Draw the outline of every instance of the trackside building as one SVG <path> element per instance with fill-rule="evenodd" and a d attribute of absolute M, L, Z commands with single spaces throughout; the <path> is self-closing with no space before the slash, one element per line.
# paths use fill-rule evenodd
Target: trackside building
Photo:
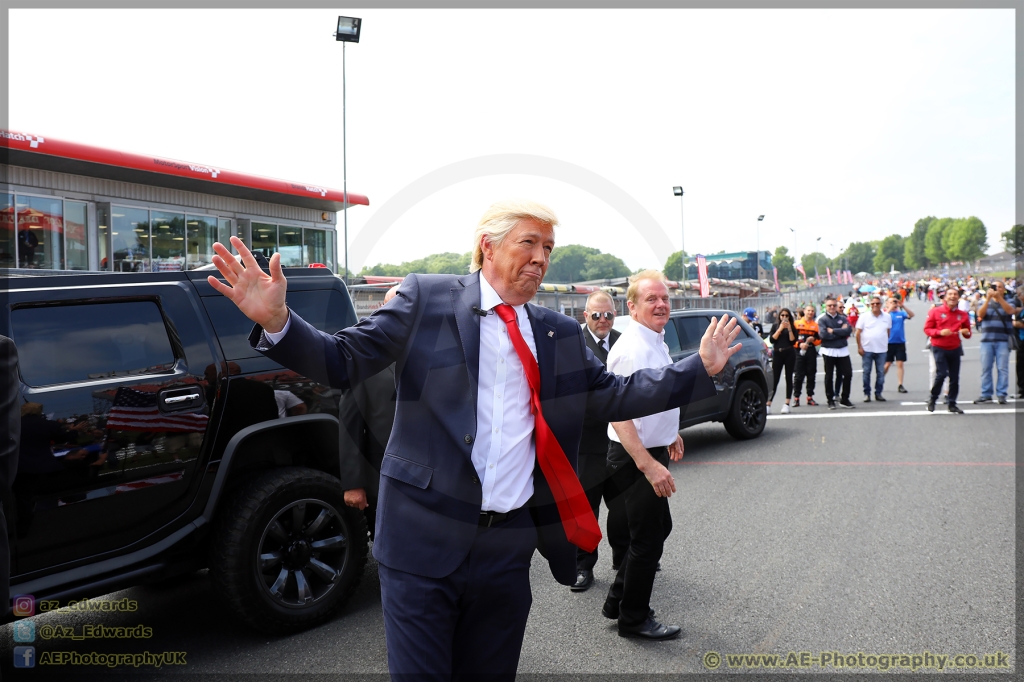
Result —
<path fill-rule="evenodd" d="M 14 131 L 0 130 L 0 268 L 129 272 L 188 270 L 210 264 L 213 244 L 235 234 L 252 249 L 268 256 L 279 252 L 286 268 L 321 263 L 338 272 L 337 212 L 354 205 L 370 205 L 366 196 L 334 190 L 315 185 L 249 175 L 204 164 L 115 151 Z"/>

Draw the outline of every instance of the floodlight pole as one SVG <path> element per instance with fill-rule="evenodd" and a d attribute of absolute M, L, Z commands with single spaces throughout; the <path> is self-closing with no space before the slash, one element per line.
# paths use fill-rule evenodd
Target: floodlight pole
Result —
<path fill-rule="evenodd" d="M 345 254 L 344 259 L 344 272 L 343 279 L 347 287 L 349 283 L 348 256 L 348 245 L 347 212 L 349 206 L 349 202 L 347 192 L 347 148 L 346 123 L 346 42 L 342 42 L 343 54 L 343 86 L 342 91 L 343 108 L 342 112 L 343 146 L 343 221 Z"/>

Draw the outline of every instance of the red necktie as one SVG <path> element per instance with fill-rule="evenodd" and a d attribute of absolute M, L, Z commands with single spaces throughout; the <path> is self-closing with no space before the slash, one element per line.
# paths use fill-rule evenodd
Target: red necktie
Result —
<path fill-rule="evenodd" d="M 513 308 L 505 303 L 495 306 L 495 313 L 506 325 L 512 343 L 522 364 L 531 392 L 531 411 L 535 418 L 535 432 L 536 456 L 542 472 L 552 492 L 568 541 L 587 552 L 594 552 L 602 536 L 597 520 L 577 476 L 560 445 L 545 420 L 541 409 L 539 368 L 518 327 L 516 314 Z"/>

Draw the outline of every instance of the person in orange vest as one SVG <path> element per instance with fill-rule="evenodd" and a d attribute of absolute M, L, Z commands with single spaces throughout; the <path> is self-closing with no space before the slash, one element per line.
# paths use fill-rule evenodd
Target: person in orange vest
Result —
<path fill-rule="evenodd" d="M 804 310 L 803 316 L 798 318 L 795 323 L 797 334 L 797 354 L 794 381 L 795 385 L 793 407 L 799 407 L 801 388 L 806 377 L 806 384 L 807 406 L 818 406 L 813 397 L 817 363 L 817 349 L 820 344 L 819 328 L 815 316 L 815 307 L 808 305 Z"/>

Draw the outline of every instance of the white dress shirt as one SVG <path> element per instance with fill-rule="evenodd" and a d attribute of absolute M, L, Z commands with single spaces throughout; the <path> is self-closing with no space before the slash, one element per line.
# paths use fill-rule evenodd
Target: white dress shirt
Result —
<path fill-rule="evenodd" d="M 494 313 L 493 307 L 504 302 L 480 272 L 481 308 L 489 314 L 480 318 L 480 344 L 477 407 L 477 434 L 473 444 L 471 459 L 482 486 L 482 511 L 507 512 L 523 506 L 533 494 L 533 473 L 536 455 L 534 436 L 535 421 L 530 408 L 530 390 L 521 361 L 509 337 L 505 323 Z M 521 334 L 535 359 L 537 354 L 533 331 L 524 305 L 514 306 Z M 263 332 L 270 343 L 275 344 L 286 334 L 290 326 L 290 318 L 280 333 Z"/>
<path fill-rule="evenodd" d="M 673 363 L 664 340 L 664 332 L 656 332 L 640 323 L 632 323 L 622 332 L 615 345 L 609 352 L 607 366 L 609 372 L 623 376 L 629 376 L 636 370 L 663 367 Z M 632 420 L 644 448 L 664 447 L 673 444 L 678 436 L 680 412 L 679 408 L 673 409 Z M 609 423 L 608 436 L 612 441 L 621 442 L 613 426 Z"/>

